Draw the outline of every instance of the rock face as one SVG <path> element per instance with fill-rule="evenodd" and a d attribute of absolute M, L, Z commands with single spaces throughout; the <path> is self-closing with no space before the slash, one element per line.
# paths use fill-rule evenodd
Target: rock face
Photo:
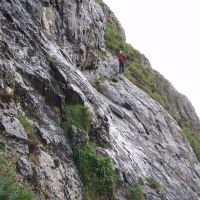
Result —
<path fill-rule="evenodd" d="M 200 199 L 200 166 L 188 142 L 182 137 L 180 128 L 171 115 L 145 93 L 126 79 L 123 75 L 115 76 L 118 65 L 117 61 L 111 54 L 107 53 L 106 59 L 102 60 L 100 55 L 104 50 L 104 35 L 105 17 L 100 5 L 93 0 L 34 0 L 3 0 L 0 4 L 0 94 L 0 146 L 7 152 L 14 152 L 17 157 L 17 169 L 25 179 L 34 179 L 35 186 L 40 195 L 40 199 L 61 200 L 83 200 L 83 186 L 74 162 L 72 149 L 74 145 L 88 142 L 88 135 L 75 127 L 73 133 L 74 141 L 70 141 L 69 137 L 62 127 L 62 120 L 65 102 L 78 103 L 86 105 L 90 108 L 93 118 L 91 134 L 101 143 L 106 144 L 107 148 L 99 148 L 112 159 L 116 174 L 123 185 L 132 183 L 136 181 L 140 181 L 144 189 L 146 199 L 152 200 L 160 199 L 177 200 Z M 180 108 L 189 106 L 186 111 L 180 112 L 177 108 L 177 104 L 173 103 L 174 110 L 181 119 L 187 116 L 199 126 L 199 121 L 195 114 L 192 107 L 188 102 L 183 100 L 178 104 Z M 17 116 L 19 112 L 27 116 L 37 138 L 38 142 L 30 145 L 31 140 Z M 161 186 L 158 190 L 153 190 L 145 179 L 150 176 L 155 177 L 159 182 Z M 116 193 L 116 199 L 128 199 L 120 186 Z M 106 78 L 99 81 L 97 85 L 90 83 L 106 75 Z M 170 101 L 175 102 L 173 95 L 166 93 Z M 79 141 L 78 135 L 83 135 L 83 141 Z M 161 88 L 165 86 L 161 81 Z M 8 87 L 11 93 L 6 92 Z"/>
<path fill-rule="evenodd" d="M 200 137 L 200 122 L 198 116 L 197 116 L 193 107 L 189 101 L 187 97 L 177 92 L 174 88 L 163 76 L 159 75 L 157 76 L 157 80 L 159 87 L 158 89 L 163 96 L 164 96 L 167 101 L 166 102 L 170 112 L 176 119 L 178 121 L 182 123 L 190 124 L 191 129 L 193 129 Z"/>

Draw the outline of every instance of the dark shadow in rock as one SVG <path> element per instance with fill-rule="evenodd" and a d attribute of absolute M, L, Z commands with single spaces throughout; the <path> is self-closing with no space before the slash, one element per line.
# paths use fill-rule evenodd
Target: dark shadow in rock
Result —
<path fill-rule="evenodd" d="M 65 102 L 71 104 L 79 104 L 84 105 L 84 102 L 80 95 L 75 91 L 70 88 L 69 88 L 65 90 Z"/>

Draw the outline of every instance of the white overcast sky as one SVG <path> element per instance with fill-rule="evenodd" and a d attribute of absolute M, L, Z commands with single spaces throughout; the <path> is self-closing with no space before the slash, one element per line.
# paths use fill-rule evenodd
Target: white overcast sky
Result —
<path fill-rule="evenodd" d="M 102 0 L 108 5 L 118 18 L 126 32 L 127 42 L 132 44 L 134 48 L 138 49 L 142 53 L 150 60 L 152 67 L 158 71 L 170 81 L 178 91 L 186 95 L 193 105 L 199 117 L 200 115 L 200 57 L 200 0 Z"/>

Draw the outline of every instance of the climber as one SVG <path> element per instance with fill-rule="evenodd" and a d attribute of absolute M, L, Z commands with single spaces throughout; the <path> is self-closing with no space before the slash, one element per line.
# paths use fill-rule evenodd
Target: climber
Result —
<path fill-rule="evenodd" d="M 119 73 L 124 73 L 124 67 L 125 69 L 124 63 L 126 59 L 125 54 L 121 51 L 120 51 L 118 56 L 119 64 Z"/>

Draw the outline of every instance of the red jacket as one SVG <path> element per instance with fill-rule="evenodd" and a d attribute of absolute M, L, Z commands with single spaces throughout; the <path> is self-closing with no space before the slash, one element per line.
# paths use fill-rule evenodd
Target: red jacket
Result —
<path fill-rule="evenodd" d="M 119 61 L 125 61 L 126 57 L 125 57 L 124 53 L 119 53 L 118 58 Z"/>

